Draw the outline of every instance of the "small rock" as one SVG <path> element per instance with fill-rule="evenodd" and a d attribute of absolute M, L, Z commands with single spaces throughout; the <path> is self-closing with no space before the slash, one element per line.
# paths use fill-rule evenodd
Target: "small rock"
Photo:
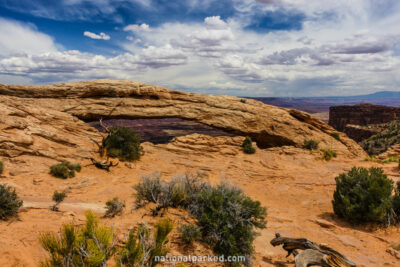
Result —
<path fill-rule="evenodd" d="M 136 167 L 134 163 L 130 162 L 126 162 L 124 165 L 129 168 L 131 169 L 135 169 Z"/>
<path fill-rule="evenodd" d="M 387 248 L 386 252 L 387 252 L 398 259 L 400 259 L 400 252 L 390 247 L 388 248 Z"/>
<path fill-rule="evenodd" d="M 337 226 L 332 223 L 328 221 L 321 219 L 316 219 L 314 220 L 309 220 L 315 223 L 324 228 L 327 228 L 331 229 L 336 227 Z"/>
<path fill-rule="evenodd" d="M 40 184 L 43 180 L 42 178 L 36 177 L 38 178 L 33 178 L 33 184 L 36 185 Z"/>

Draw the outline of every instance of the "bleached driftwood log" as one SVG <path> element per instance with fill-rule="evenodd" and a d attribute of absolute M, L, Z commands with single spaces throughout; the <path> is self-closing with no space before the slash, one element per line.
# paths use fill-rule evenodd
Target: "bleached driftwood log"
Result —
<path fill-rule="evenodd" d="M 283 249 L 285 249 L 288 253 L 287 257 L 293 254 L 295 257 L 295 267 L 321 266 L 326 267 L 356 267 L 356 264 L 349 260 L 345 256 L 338 252 L 326 246 L 318 244 L 314 242 L 304 238 L 293 238 L 281 237 L 279 233 L 276 233 L 275 238 L 270 241 L 271 245 L 276 246 L 283 245 Z M 303 250 L 300 254 L 297 250 Z"/>

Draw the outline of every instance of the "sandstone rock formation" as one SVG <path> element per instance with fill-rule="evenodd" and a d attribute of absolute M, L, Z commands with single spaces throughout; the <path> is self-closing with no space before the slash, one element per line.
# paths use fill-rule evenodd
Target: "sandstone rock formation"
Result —
<path fill-rule="evenodd" d="M 339 131 L 344 131 L 347 124 L 358 125 L 363 126 L 371 124 L 378 124 L 390 122 L 394 120 L 400 119 L 400 108 L 377 105 L 365 104 L 359 104 L 361 105 L 347 106 L 336 106 L 330 107 L 329 118 L 329 125 L 330 125 Z"/>
<path fill-rule="evenodd" d="M 0 155 L 15 157 L 31 154 L 52 159 L 87 158 L 94 149 L 89 139 L 98 136 L 95 129 L 87 125 L 82 121 L 119 118 L 131 119 L 142 118 L 169 118 L 173 117 L 196 121 L 242 136 L 250 135 L 260 148 L 264 148 L 289 145 L 301 147 L 305 139 L 314 139 L 320 142 L 320 148 L 331 148 L 345 156 L 365 156 L 363 150 L 352 140 L 342 133 L 339 141 L 329 135 L 334 129 L 323 122 L 304 112 L 270 106 L 254 100 L 242 100 L 236 97 L 219 95 L 204 95 L 170 90 L 160 87 L 137 82 L 110 80 L 98 80 L 93 81 L 34 86 L 0 85 L 0 99 L 2 114 L 0 118 Z"/>

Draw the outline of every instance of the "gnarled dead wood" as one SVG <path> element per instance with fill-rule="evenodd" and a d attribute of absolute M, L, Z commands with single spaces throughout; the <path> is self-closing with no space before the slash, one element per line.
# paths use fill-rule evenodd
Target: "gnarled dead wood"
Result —
<path fill-rule="evenodd" d="M 293 254 L 295 257 L 295 267 L 319 266 L 332 267 L 356 267 L 356 264 L 349 260 L 345 256 L 338 252 L 326 246 L 318 244 L 314 242 L 304 238 L 293 238 L 281 237 L 279 233 L 276 233 L 275 238 L 270 241 L 271 245 L 276 246 L 283 245 L 283 249 L 285 249 L 288 253 L 287 257 Z M 296 250 L 304 250 L 300 253 Z"/>
<path fill-rule="evenodd" d="M 115 164 L 114 165 L 112 161 L 109 161 L 108 163 L 108 159 L 103 161 L 98 161 L 92 158 L 91 159 L 91 160 L 94 166 L 100 169 L 104 169 L 105 170 L 110 171 L 110 168 L 113 167 L 117 166 L 118 164 L 118 162 Z"/>

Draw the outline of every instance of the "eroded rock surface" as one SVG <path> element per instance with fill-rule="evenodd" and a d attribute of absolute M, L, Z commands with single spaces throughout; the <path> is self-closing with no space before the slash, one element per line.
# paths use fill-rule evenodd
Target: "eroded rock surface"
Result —
<path fill-rule="evenodd" d="M 243 136 L 250 135 L 260 148 L 283 146 L 287 145 L 301 147 L 305 139 L 314 139 L 320 142 L 320 148 L 331 148 L 345 156 L 365 156 L 363 150 L 352 140 L 342 133 L 341 139 L 337 140 L 329 135 L 334 129 L 318 119 L 304 112 L 270 106 L 254 100 L 247 99 L 243 101 L 237 97 L 218 95 L 205 95 L 168 90 L 164 88 L 137 82 L 110 80 L 90 81 L 50 85 L 32 86 L 0 85 L 0 100 L 2 104 L 1 109 L 5 111 L 0 119 L 3 134 L 1 141 L 0 151 L 2 155 L 15 156 L 27 153 L 38 153 L 38 155 L 53 158 L 63 157 L 68 154 L 72 157 L 86 157 L 91 147 L 89 137 L 95 134 L 94 130 L 82 122 L 103 119 L 124 118 L 128 119 L 174 117 L 196 121 Z M 46 153 L 54 153 L 54 155 L 42 155 Z"/>

